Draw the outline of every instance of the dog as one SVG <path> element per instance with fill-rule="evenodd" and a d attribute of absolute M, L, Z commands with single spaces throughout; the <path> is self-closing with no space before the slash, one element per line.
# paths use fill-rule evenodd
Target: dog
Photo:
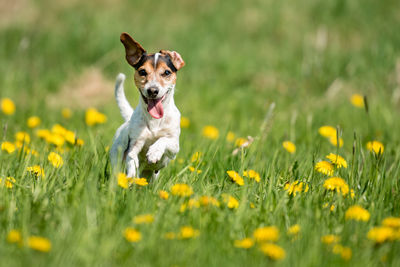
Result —
<path fill-rule="evenodd" d="M 122 33 L 120 39 L 125 49 L 126 61 L 135 69 L 134 80 L 140 94 L 139 103 L 134 111 L 125 96 L 123 85 L 126 76 L 121 73 L 117 76 L 115 88 L 115 97 L 122 116 L 125 121 L 116 131 L 110 151 L 111 166 L 114 171 L 121 171 L 121 165 L 125 160 L 127 177 L 144 177 L 150 179 L 157 178 L 160 170 L 168 164 L 170 160 L 174 159 L 179 150 L 180 122 L 180 113 L 174 102 L 174 95 L 177 73 L 185 64 L 181 56 L 176 51 L 161 50 L 157 53 L 147 54 L 146 50 L 127 33 Z"/>

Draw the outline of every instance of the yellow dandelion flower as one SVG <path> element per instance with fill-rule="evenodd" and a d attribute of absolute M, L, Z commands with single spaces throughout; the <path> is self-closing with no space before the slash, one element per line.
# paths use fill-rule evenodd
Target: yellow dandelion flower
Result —
<path fill-rule="evenodd" d="M 145 178 L 133 178 L 132 181 L 135 184 L 140 186 L 144 186 L 148 185 L 147 179 Z"/>
<path fill-rule="evenodd" d="M 65 140 L 69 143 L 73 145 L 75 144 L 76 138 L 75 133 L 71 131 L 67 130 L 64 135 Z"/>
<path fill-rule="evenodd" d="M 336 128 L 335 128 L 331 126 L 324 126 L 320 127 L 318 131 L 320 135 L 323 135 L 321 136 L 329 138 L 334 136 L 336 139 L 337 132 Z"/>
<path fill-rule="evenodd" d="M 59 167 L 63 166 L 63 161 L 62 157 L 58 154 L 54 152 L 50 152 L 48 156 L 48 160 L 55 168 L 59 168 Z"/>
<path fill-rule="evenodd" d="M 280 260 L 284 258 L 285 258 L 285 250 L 279 246 L 275 244 L 269 243 L 265 243 L 260 246 L 260 250 L 266 255 L 273 260 Z"/>
<path fill-rule="evenodd" d="M 202 173 L 202 170 L 199 170 L 193 167 L 194 166 L 189 166 L 188 169 L 192 172 L 196 172 L 198 174 Z"/>
<path fill-rule="evenodd" d="M 245 239 L 235 240 L 234 242 L 234 246 L 238 248 L 242 248 L 246 249 L 250 248 L 254 245 L 254 241 L 250 238 L 243 238 Z"/>
<path fill-rule="evenodd" d="M 130 227 L 127 227 L 124 231 L 124 235 L 125 239 L 129 242 L 138 242 L 140 241 L 142 237 L 141 238 L 141 233 L 135 229 Z"/>
<path fill-rule="evenodd" d="M 63 146 L 65 142 L 65 138 L 62 135 L 58 134 L 54 134 L 50 133 L 46 138 L 46 142 L 47 142 L 54 145 L 58 147 L 62 147 Z"/>
<path fill-rule="evenodd" d="M 15 145 L 13 143 L 6 141 L 1 143 L 1 150 L 5 151 L 9 154 L 13 153 L 16 149 Z"/>
<path fill-rule="evenodd" d="M 133 222 L 136 224 L 149 224 L 154 222 L 154 216 L 151 214 L 141 214 L 143 215 L 138 215 L 133 218 Z"/>
<path fill-rule="evenodd" d="M 353 106 L 360 108 L 364 108 L 364 97 L 362 95 L 358 94 L 353 94 L 350 99 L 351 102 Z"/>
<path fill-rule="evenodd" d="M 181 128 L 189 128 L 190 124 L 190 120 L 186 117 L 181 117 L 180 124 Z"/>
<path fill-rule="evenodd" d="M 343 139 L 341 138 L 339 138 L 339 146 L 338 143 L 338 138 L 335 136 L 333 136 L 329 138 L 329 142 L 334 146 L 336 147 L 337 146 L 342 147 L 344 143 Z"/>
<path fill-rule="evenodd" d="M 71 109 L 67 108 L 63 108 L 61 111 L 62 117 L 65 117 L 63 118 L 67 119 L 71 118 L 72 114 L 72 113 Z"/>
<path fill-rule="evenodd" d="M 203 153 L 198 151 L 196 152 L 192 155 L 191 160 L 192 163 L 199 162 L 201 159 L 203 155 Z"/>
<path fill-rule="evenodd" d="M 295 144 L 290 141 L 284 141 L 282 144 L 282 145 L 286 151 L 287 151 L 292 154 L 294 154 L 296 152 L 296 148 Z"/>
<path fill-rule="evenodd" d="M 260 182 L 260 174 L 254 170 L 250 169 L 251 170 L 243 171 L 243 176 L 247 177 L 251 179 L 253 179 L 257 182 Z"/>
<path fill-rule="evenodd" d="M 378 155 L 383 153 L 384 151 L 384 146 L 381 142 L 377 141 L 369 141 L 371 142 L 367 142 L 366 146 L 369 151 L 373 152 Z"/>
<path fill-rule="evenodd" d="M 254 238 L 257 242 L 270 241 L 274 242 L 278 240 L 279 238 L 279 229 L 275 226 L 270 226 L 268 227 L 262 227 L 258 228 L 253 232 L 253 236 Z"/>
<path fill-rule="evenodd" d="M 16 181 L 14 177 L 7 177 L 4 182 L 4 185 L 5 187 L 9 189 L 13 188 L 13 186 Z M 1 177 L 0 179 L 0 185 L 3 185 L 2 183 L 3 179 Z"/>
<path fill-rule="evenodd" d="M 237 199 L 230 195 L 226 194 L 222 194 L 223 200 L 225 204 L 226 204 L 228 208 L 233 209 L 237 209 L 239 205 L 239 201 Z"/>
<path fill-rule="evenodd" d="M 51 241 L 48 239 L 43 237 L 37 236 L 30 236 L 28 239 L 28 246 L 33 249 L 42 252 L 49 252 L 51 249 Z"/>
<path fill-rule="evenodd" d="M 51 132 L 47 129 L 40 129 L 36 131 L 36 135 L 40 138 L 42 139 L 47 140 L 47 139 L 51 134 Z"/>
<path fill-rule="evenodd" d="M 76 143 L 76 145 L 81 146 L 83 146 L 85 142 L 84 141 L 83 139 L 77 138 Z"/>
<path fill-rule="evenodd" d="M 227 172 L 228 176 L 237 184 L 241 186 L 245 185 L 244 184 L 244 181 L 242 177 L 236 172 L 232 170 L 228 171 Z"/>
<path fill-rule="evenodd" d="M 309 187 L 306 183 L 302 182 L 300 182 L 297 180 L 292 183 L 286 183 L 284 187 L 284 191 L 285 189 L 288 193 L 290 195 L 296 196 L 298 192 L 308 192 L 309 188 Z"/>
<path fill-rule="evenodd" d="M 199 198 L 199 202 L 201 206 L 215 206 L 219 207 L 220 205 L 219 201 L 215 198 L 210 196 L 202 196 Z"/>
<path fill-rule="evenodd" d="M 26 132 L 24 132 L 20 131 L 15 134 L 15 138 L 17 142 L 18 142 L 18 141 L 22 143 L 29 144 L 31 140 L 30 137 L 30 135 Z"/>
<path fill-rule="evenodd" d="M 192 195 L 193 194 L 193 190 L 192 187 L 186 184 L 176 184 L 171 187 L 171 194 L 174 195 L 183 197 L 187 197 Z"/>
<path fill-rule="evenodd" d="M 167 200 L 169 198 L 169 194 L 168 192 L 164 190 L 160 190 L 159 193 L 159 197 L 162 199 Z"/>
<path fill-rule="evenodd" d="M 208 125 L 204 127 L 202 131 L 202 135 L 207 138 L 213 140 L 218 139 L 219 135 L 219 131 L 216 127 L 211 125 Z"/>
<path fill-rule="evenodd" d="M 190 226 L 184 226 L 180 228 L 180 231 L 178 237 L 181 239 L 188 239 L 198 237 L 200 233 L 199 230 L 195 229 Z"/>
<path fill-rule="evenodd" d="M 346 220 L 367 221 L 368 221 L 370 217 L 370 213 L 365 209 L 358 205 L 354 205 L 350 207 L 349 207 L 346 212 L 345 215 Z"/>
<path fill-rule="evenodd" d="M 232 131 L 228 131 L 227 135 L 226 136 L 226 141 L 230 142 L 231 144 L 235 139 L 235 135 Z"/>
<path fill-rule="evenodd" d="M 20 231 L 18 230 L 13 229 L 9 231 L 7 235 L 7 242 L 12 243 L 18 243 L 22 242 L 22 236 Z"/>
<path fill-rule="evenodd" d="M 245 138 L 239 137 L 241 138 L 237 138 L 235 141 L 235 146 L 240 147 L 245 144 L 248 140 Z"/>
<path fill-rule="evenodd" d="M 65 135 L 68 130 L 64 127 L 59 124 L 56 124 L 52 126 L 51 132 L 55 134 L 58 134 L 62 136 L 66 136 Z"/>
<path fill-rule="evenodd" d="M 299 224 L 296 224 L 294 225 L 290 227 L 289 226 L 288 233 L 288 234 L 293 235 L 298 235 L 300 233 L 300 229 L 301 229 Z"/>
<path fill-rule="evenodd" d="M 351 248 L 347 247 L 345 247 L 339 244 L 335 244 L 333 247 L 332 251 L 335 255 L 336 254 L 340 255 L 342 259 L 346 260 L 350 260 L 352 256 L 352 252 Z"/>
<path fill-rule="evenodd" d="M 388 217 L 386 218 L 382 221 L 382 225 L 386 227 L 399 228 L 400 228 L 400 218 L 398 217 Z"/>
<path fill-rule="evenodd" d="M 330 153 L 330 154 L 326 156 L 332 163 L 336 165 L 337 168 L 343 168 L 341 167 L 347 168 L 347 164 L 346 160 L 342 157 L 336 154 Z"/>
<path fill-rule="evenodd" d="M 34 165 L 34 166 L 27 167 L 27 171 L 33 175 L 37 178 L 42 177 L 43 180 L 45 177 L 44 169 L 38 165 Z"/>
<path fill-rule="evenodd" d="M 27 122 L 27 126 L 30 128 L 35 128 L 39 126 L 41 122 L 41 119 L 37 116 L 32 116 L 28 118 Z"/>
<path fill-rule="evenodd" d="M 131 184 L 132 186 L 133 180 L 133 178 L 128 178 L 125 173 L 119 173 L 117 177 L 117 181 L 119 186 L 125 189 L 127 189 Z"/>
<path fill-rule="evenodd" d="M 334 170 L 333 166 L 330 162 L 326 161 L 319 161 L 315 166 L 315 170 L 323 174 L 331 176 L 332 175 L 333 175 Z"/>
<path fill-rule="evenodd" d="M 98 111 L 94 108 L 90 108 L 86 110 L 85 119 L 86 124 L 89 126 L 93 126 L 97 124 L 101 124 L 105 123 L 107 119 L 106 115 L 103 114 Z"/>
<path fill-rule="evenodd" d="M 326 179 L 323 185 L 323 187 L 327 189 L 328 190 L 335 191 L 335 190 L 339 193 L 340 193 L 344 196 L 346 196 L 349 192 L 349 187 L 348 185 L 342 178 L 338 177 L 332 177 L 327 179 Z"/>
<path fill-rule="evenodd" d="M 173 240 L 171 239 L 176 239 L 177 237 L 176 233 L 172 232 L 168 232 L 166 233 L 165 233 L 163 237 L 165 238 L 163 239 Z"/>
<path fill-rule="evenodd" d="M 15 105 L 13 101 L 11 99 L 7 98 L 2 98 L 0 102 L 0 106 L 2 111 L 5 115 L 11 115 L 15 113 Z"/>
<path fill-rule="evenodd" d="M 390 227 L 381 226 L 383 227 L 373 227 L 367 234 L 368 239 L 369 239 L 377 243 L 382 243 L 386 241 L 390 241 L 394 239 L 395 235 L 395 231 Z"/>
<path fill-rule="evenodd" d="M 329 234 L 331 235 L 325 235 L 321 237 L 321 242 L 328 245 L 338 243 L 340 241 L 340 237 L 337 235 Z"/>

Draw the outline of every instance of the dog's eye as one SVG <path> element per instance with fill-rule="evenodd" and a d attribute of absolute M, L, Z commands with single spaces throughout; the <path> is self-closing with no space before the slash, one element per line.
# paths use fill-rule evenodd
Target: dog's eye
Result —
<path fill-rule="evenodd" d="M 171 72 L 169 70 L 165 70 L 164 75 L 167 76 L 171 75 Z"/>
<path fill-rule="evenodd" d="M 142 76 L 146 76 L 147 74 L 146 70 L 142 69 L 138 71 L 139 75 Z"/>

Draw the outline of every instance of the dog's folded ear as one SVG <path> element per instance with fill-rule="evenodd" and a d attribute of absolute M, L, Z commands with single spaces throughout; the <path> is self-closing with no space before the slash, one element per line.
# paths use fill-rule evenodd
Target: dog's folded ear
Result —
<path fill-rule="evenodd" d="M 142 57 L 146 52 L 144 48 L 138 43 L 127 33 L 122 33 L 120 37 L 120 39 L 123 44 L 125 48 L 126 55 L 126 59 L 129 64 L 136 68 L 139 62 Z"/>
<path fill-rule="evenodd" d="M 171 59 L 172 63 L 176 69 L 177 70 L 181 69 L 185 64 L 185 63 L 182 58 L 180 54 L 175 51 L 161 50 L 160 49 L 160 53 L 167 56 Z"/>

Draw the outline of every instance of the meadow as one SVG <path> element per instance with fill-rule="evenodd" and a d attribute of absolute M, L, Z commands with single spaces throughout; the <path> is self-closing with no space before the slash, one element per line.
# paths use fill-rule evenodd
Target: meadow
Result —
<path fill-rule="evenodd" d="M 400 3 L 395 0 L 333 0 L 275 1 L 271 0 L 227 1 L 131 1 L 18 0 L 0 4 L 0 259 L 1 266 L 400 266 L 400 26 Z M 119 72 L 126 73 L 125 91 L 133 107 L 140 97 L 133 83 L 133 71 L 124 58 L 124 49 L 118 38 L 121 32 L 128 32 L 150 52 L 166 49 L 179 51 L 187 65 L 178 74 L 175 102 L 182 115 L 179 155 L 161 173 L 157 182 L 111 174 L 108 151 L 115 131 L 123 121 L 114 99 L 114 81 Z"/>

